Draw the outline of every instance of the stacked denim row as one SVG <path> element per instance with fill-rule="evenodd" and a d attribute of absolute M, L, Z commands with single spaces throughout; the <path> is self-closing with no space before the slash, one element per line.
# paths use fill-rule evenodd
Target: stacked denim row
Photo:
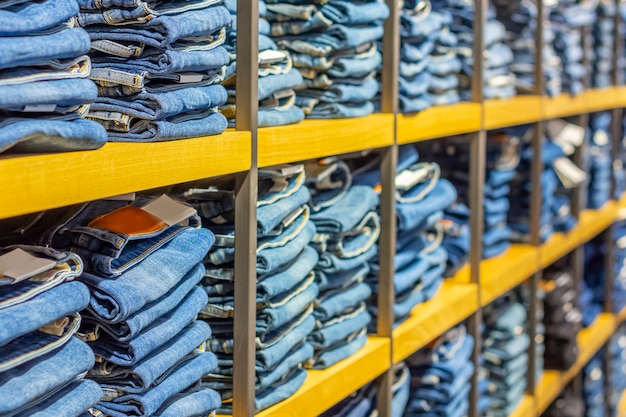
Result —
<path fill-rule="evenodd" d="M 621 399 L 626 388 L 626 325 L 622 324 L 617 330 L 608 345 L 610 360 L 609 369 L 611 369 L 610 378 L 609 404 L 612 410 L 611 417 L 618 417 L 618 404 Z"/>
<path fill-rule="evenodd" d="M 474 339 L 467 332 L 465 327 L 461 325 L 448 331 L 431 345 L 412 356 L 407 360 L 410 370 L 411 380 L 409 401 L 404 417 L 434 416 L 449 417 L 462 417 L 468 415 L 469 405 L 470 380 L 474 372 L 471 356 L 474 346 Z"/>
<path fill-rule="evenodd" d="M 410 316 L 412 309 L 417 305 L 431 299 L 441 286 L 448 256 L 447 252 L 442 245 L 444 229 L 438 222 L 443 218 L 444 210 L 456 200 L 456 191 L 453 185 L 440 177 L 440 167 L 437 163 L 419 162 L 419 154 L 413 146 L 402 146 L 399 150 L 397 172 L 395 180 L 396 186 L 395 200 L 396 204 L 397 234 L 394 281 L 395 301 L 393 310 L 396 325 Z M 376 188 L 380 188 L 380 160 L 376 158 L 369 161 L 358 161 L 354 176 L 354 184 L 362 184 Z M 367 278 L 375 293 L 378 293 L 379 262 L 375 257 L 370 263 L 370 273 Z M 377 317 L 377 297 L 373 296 L 370 305 L 373 315 Z"/>
<path fill-rule="evenodd" d="M 372 288 L 365 281 L 370 269 L 369 265 L 378 253 L 377 243 L 381 228 L 379 215 L 376 211 L 380 198 L 371 186 L 357 183 L 344 161 L 329 159 L 307 164 L 307 184 L 311 191 L 311 218 L 316 228 L 313 245 L 319 254 L 319 260 L 315 268 L 316 281 L 319 287 L 319 294 L 316 300 L 314 314 L 316 320 L 315 329 L 309 339 L 315 350 L 315 356 L 306 364 L 309 368 L 324 369 L 352 355 L 364 346 L 367 340 L 367 330 L 372 321 L 367 303 L 372 295 Z"/>
<path fill-rule="evenodd" d="M 91 61 L 86 55 L 90 48 L 89 36 L 84 30 L 74 27 L 79 10 L 76 0 L 60 0 L 28 1 L 20 0 L 0 3 L 0 153 L 7 151 L 19 153 L 57 152 L 96 149 L 104 145 L 107 140 L 106 131 L 96 123 L 85 119 L 89 106 L 97 97 L 97 89 L 94 83 L 88 79 L 91 69 Z"/>
<path fill-rule="evenodd" d="M 557 174 L 557 164 L 567 159 L 563 148 L 545 137 L 543 141 L 542 158 L 543 170 L 541 175 L 542 207 L 540 221 L 540 238 L 543 243 L 551 236 L 554 231 L 563 232 L 570 230 L 576 222 L 571 213 L 570 200 L 570 188 L 565 188 L 565 183 L 570 187 L 573 181 L 577 186 L 582 178 L 583 181 L 585 176 L 571 179 L 567 182 Z M 515 179 L 511 182 L 511 191 L 510 198 L 517 203 L 510 208 L 508 221 L 512 231 L 512 240 L 522 242 L 528 242 L 530 238 L 530 194 L 531 188 L 530 173 L 533 150 L 529 143 L 534 132 L 526 126 L 510 128 L 511 136 L 521 138 L 522 146 L 521 157 Z"/>
<path fill-rule="evenodd" d="M 303 165 L 285 166 L 259 171 L 259 195 L 257 203 L 257 233 L 256 268 L 257 280 L 256 303 L 256 390 L 255 406 L 258 412 L 292 395 L 304 382 L 306 375 L 303 365 L 313 360 L 314 346 L 307 341 L 317 324 L 312 310 L 319 291 L 312 271 L 318 262 L 318 253 L 308 245 L 315 233 L 315 226 L 312 222 L 308 205 L 310 194 L 305 185 Z M 223 405 L 219 412 L 231 414 L 232 410 L 234 351 L 233 331 L 234 303 L 234 194 L 230 185 L 186 190 L 184 199 L 198 210 L 204 225 L 216 233 L 216 243 L 205 260 L 206 270 L 202 285 L 209 298 L 199 316 L 211 324 L 213 336 L 210 343 L 211 349 L 218 357 L 218 368 L 203 378 L 203 386 L 215 389 L 221 394 Z"/>
<path fill-rule="evenodd" d="M 589 176 L 587 204 L 588 208 L 595 209 L 601 208 L 611 197 L 612 158 L 611 153 L 611 115 L 607 112 L 602 113 L 598 113 L 590 115 L 590 138 L 587 149 L 585 165 Z"/>
<path fill-rule="evenodd" d="M 372 382 L 349 396 L 319 416 L 322 417 L 375 417 L 379 416 L 376 404 L 376 399 L 377 389 L 376 382 Z M 403 417 L 409 399 L 411 378 L 409 368 L 403 363 L 395 364 L 393 369 L 394 375 L 394 380 L 391 388 L 392 396 L 392 402 L 391 417 Z"/>
<path fill-rule="evenodd" d="M 580 29 L 585 26 L 591 26 L 596 19 L 595 4 L 576 0 L 557 0 L 552 6 L 547 8 L 549 19 L 549 25 L 554 34 L 553 46 L 562 63 L 562 86 L 563 92 L 575 95 L 582 93 L 586 87 L 584 81 L 588 73 L 587 69 L 583 64 L 584 50 L 582 45 L 591 43 L 591 39 L 583 39 L 583 35 Z"/>
<path fill-rule="evenodd" d="M 312 0 L 289 2 L 295 4 L 283 4 L 276 0 L 268 0 L 268 17 L 271 27 L 271 35 L 280 47 L 289 50 L 294 65 L 302 75 L 303 81 L 297 88 L 296 104 L 303 110 L 307 118 L 326 119 L 366 116 L 374 111 L 374 100 L 380 89 L 376 76 L 382 64 L 382 57 L 378 43 L 383 37 L 383 22 L 389 15 L 389 9 L 382 0 L 366 0 L 359 2 L 336 0 L 321 3 Z"/>
<path fill-rule="evenodd" d="M 616 3 L 604 1 L 599 1 L 596 10 L 596 19 L 592 28 L 593 42 L 593 47 L 588 51 L 590 54 L 589 60 L 592 64 L 591 71 L 591 83 L 594 88 L 603 88 L 610 87 L 612 83 L 613 61 L 615 18 L 617 11 Z"/>
<path fill-rule="evenodd" d="M 513 61 L 513 53 L 511 49 L 506 43 L 506 30 L 503 24 L 496 19 L 496 9 L 490 4 L 487 13 L 486 25 L 484 29 L 484 38 L 486 51 L 485 56 L 485 68 L 483 94 L 486 99 L 507 98 L 516 95 L 516 79 L 510 68 Z M 463 0 L 436 0 L 434 4 L 435 10 L 445 10 L 451 14 L 453 21 L 450 30 L 458 36 L 457 55 L 461 62 L 461 70 L 459 74 L 461 99 L 465 101 L 471 100 L 471 82 L 473 74 L 473 64 L 474 56 L 473 52 L 474 38 L 473 32 L 475 7 L 474 2 Z"/>
<path fill-rule="evenodd" d="M 76 417 L 90 415 L 85 412 L 101 399 L 102 391 L 96 382 L 82 379 L 86 372 L 94 366 L 95 359 L 91 349 L 83 342 L 74 336 L 82 319 L 78 312 L 89 304 L 89 291 L 84 284 L 72 281 L 81 274 L 83 266 L 79 257 L 74 254 L 36 246 L 15 245 L 0 249 L 0 416 L 30 416 L 41 417 L 53 415 Z"/>
<path fill-rule="evenodd" d="M 93 408 L 111 417 L 140 416 L 192 416 L 213 411 L 220 406 L 219 394 L 209 389 L 197 389 L 201 378 L 217 366 L 217 358 L 203 347 L 211 335 L 211 327 L 195 318 L 207 303 L 208 296 L 199 285 L 206 271 L 201 262 L 215 240 L 213 234 L 200 226 L 200 220 L 194 209 L 165 196 L 157 198 L 139 197 L 133 200 L 100 200 L 69 208 L 61 218 L 54 212 L 49 213 L 55 225 L 41 236 L 40 243 L 48 246 L 70 249 L 84 260 L 86 270 L 79 278 L 90 290 L 89 307 L 84 311 L 79 333 L 96 355 L 97 363 L 86 375 L 102 387 L 105 396 Z M 45 224 L 45 215 L 40 221 Z"/>
<path fill-rule="evenodd" d="M 605 378 L 603 368 L 602 351 L 589 361 L 582 371 L 583 381 L 583 389 L 582 396 L 585 406 L 585 412 L 584 417 L 605 417 Z"/>
<path fill-rule="evenodd" d="M 229 56 L 222 46 L 225 38 L 225 28 L 230 22 L 230 16 L 226 8 L 211 0 L 154 2 L 131 0 L 104 2 L 97 0 L 78 0 L 81 10 L 77 22 L 86 29 L 91 39 L 91 56 L 93 67 L 90 78 L 98 84 L 98 98 L 89 110 L 88 118 L 99 122 L 107 129 L 109 140 L 131 142 L 152 142 L 215 135 L 224 131 L 227 126 L 226 118 L 215 110 L 218 106 L 225 103 L 227 98 L 226 90 L 221 85 L 213 85 L 222 81 Z"/>
<path fill-rule="evenodd" d="M 279 49 L 275 43 L 270 37 L 270 24 L 267 19 L 271 16 L 264 1 L 259 0 L 259 30 L 258 45 L 259 49 L 258 60 L 258 97 L 259 101 L 258 122 L 258 127 L 276 126 L 297 123 L 304 119 L 304 113 L 296 104 L 296 94 L 294 89 L 302 84 L 303 79 L 298 70 L 294 68 L 291 58 L 287 52 Z M 237 59 L 236 55 L 237 17 L 237 0 L 226 0 L 225 4 L 231 15 L 231 26 L 228 32 L 225 47 L 230 55 L 230 63 L 226 71 L 224 82 L 228 92 L 228 102 L 219 110 L 229 119 L 229 126 L 234 127 L 236 112 L 235 104 L 236 98 L 236 73 Z"/>
<path fill-rule="evenodd" d="M 430 0 L 420 1 L 411 0 L 404 2 L 400 17 L 401 21 L 400 33 L 401 39 L 399 73 L 399 101 L 400 111 L 407 113 L 421 111 L 433 105 L 453 104 L 460 100 L 458 89 L 459 85 L 458 73 L 461 69 L 461 61 L 457 56 L 456 48 L 458 41 L 456 35 L 449 30 L 452 23 L 452 15 L 445 11 L 434 11 Z"/>
<path fill-rule="evenodd" d="M 516 0 L 512 1 L 506 0 L 494 0 L 497 12 L 498 19 L 505 25 L 507 33 L 507 42 L 513 53 L 514 59 L 510 69 L 516 77 L 516 86 L 519 94 L 535 94 L 535 81 L 534 77 L 536 53 L 535 36 L 538 24 L 538 14 L 536 2 L 532 1 Z M 561 60 L 553 48 L 554 33 L 550 25 L 545 25 L 543 33 L 544 37 L 544 42 L 542 50 L 545 91 L 548 96 L 556 96 L 562 92 L 562 67 Z"/>
<path fill-rule="evenodd" d="M 546 277 L 548 284 L 544 301 L 544 308 L 545 314 L 543 320 L 545 328 L 545 349 L 544 360 L 546 369 L 567 370 L 573 365 L 578 357 L 578 350 L 577 336 L 582 324 L 582 316 L 577 297 L 576 284 L 567 269 L 553 268 L 546 271 Z"/>
<path fill-rule="evenodd" d="M 491 399 L 491 404 L 485 416 L 504 417 L 510 415 L 515 409 L 523 397 L 527 383 L 526 375 L 529 367 L 529 360 L 528 349 L 530 341 L 525 324 L 527 320 L 527 309 L 520 303 L 515 301 L 515 297 L 510 295 L 499 299 L 485 308 L 483 320 L 485 325 L 483 336 L 483 355 L 488 376 L 488 387 L 487 394 Z"/>

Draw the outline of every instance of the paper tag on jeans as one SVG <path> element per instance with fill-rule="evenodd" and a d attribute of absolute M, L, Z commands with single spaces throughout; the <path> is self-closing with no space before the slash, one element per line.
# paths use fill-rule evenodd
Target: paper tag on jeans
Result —
<path fill-rule="evenodd" d="M 0 256 L 0 278 L 8 278 L 13 282 L 20 282 L 52 268 L 57 264 L 54 260 L 39 258 L 19 248 Z"/>
<path fill-rule="evenodd" d="M 197 213 L 196 210 L 193 208 L 176 201 L 165 195 L 162 196 L 142 207 L 143 210 L 162 220 L 166 224 L 169 226 L 180 223 Z"/>
<path fill-rule="evenodd" d="M 287 59 L 288 57 L 287 53 L 282 51 L 274 50 L 270 50 L 268 49 L 258 53 L 258 61 L 260 65 L 267 64 L 271 64 L 281 62 Z"/>
<path fill-rule="evenodd" d="M 56 104 L 37 104 L 33 105 L 29 105 L 25 106 L 24 107 L 22 111 L 25 112 L 46 113 L 54 112 L 56 108 Z"/>
<path fill-rule="evenodd" d="M 561 147 L 566 155 L 572 155 L 577 147 L 581 146 L 583 143 L 585 134 L 585 130 L 583 127 L 568 123 L 562 120 L 550 120 L 547 124 L 548 135 L 552 138 L 553 143 L 554 143 Z"/>
<path fill-rule="evenodd" d="M 412 170 L 408 169 L 403 171 L 395 177 L 395 183 L 396 187 L 400 190 L 409 190 L 418 184 L 424 181 L 429 175 L 429 171 L 427 166 L 423 166 L 416 170 Z"/>
<path fill-rule="evenodd" d="M 596 145 L 600 146 L 604 146 L 608 144 L 609 144 L 610 140 L 608 135 L 606 131 L 600 130 L 599 130 L 594 133 L 593 137 L 593 141 Z"/>
<path fill-rule="evenodd" d="M 565 188 L 570 189 L 575 187 L 583 183 L 587 179 L 587 174 L 567 158 L 563 157 L 559 157 L 554 162 L 554 168 L 561 182 Z"/>
<path fill-rule="evenodd" d="M 303 165 L 299 165 L 281 164 L 283 165 L 278 165 L 271 168 L 263 169 L 259 169 L 259 174 L 275 177 L 277 176 L 282 177 L 290 177 L 299 173 L 303 171 L 304 168 Z"/>
<path fill-rule="evenodd" d="M 105 198 L 104 199 L 104 200 L 123 201 L 134 201 L 136 198 L 136 194 L 133 192 L 130 193 L 122 194 Z"/>
<path fill-rule="evenodd" d="M 187 83 L 194 83 L 201 82 L 203 78 L 203 74 L 189 73 L 181 73 L 183 74 L 179 74 L 179 78 L 178 83 L 186 84 Z"/>

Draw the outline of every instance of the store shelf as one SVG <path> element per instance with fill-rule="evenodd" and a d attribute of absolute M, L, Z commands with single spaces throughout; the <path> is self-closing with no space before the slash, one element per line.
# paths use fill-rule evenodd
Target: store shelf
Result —
<path fill-rule="evenodd" d="M 183 140 L 154 143 L 109 143 L 99 150 L 22 156 L 0 156 L 0 193 L 3 197 L 3 203 L 0 207 L 0 218 L 4 218 L 126 193 L 165 186 L 247 170 L 251 165 L 251 148 L 250 133 L 228 130 L 221 135 Z"/>
<path fill-rule="evenodd" d="M 369 116 L 361 118 L 326 120 L 306 120 L 298 124 L 284 126 L 263 128 L 258 130 L 258 167 L 263 167 L 347 153 L 392 145 L 394 141 L 394 114 L 374 114 Z"/>
<path fill-rule="evenodd" d="M 611 109 L 618 106 L 618 99 L 619 95 L 617 90 L 613 88 L 605 89 L 590 89 L 577 96 L 571 96 L 567 94 L 563 94 L 552 98 L 543 98 L 543 119 L 551 119 Z"/>
<path fill-rule="evenodd" d="M 578 224 L 569 233 L 556 233 L 546 242 L 540 246 L 540 257 L 541 267 L 544 268 L 550 265 L 576 248 L 599 234 L 613 223 L 616 217 L 618 205 L 612 201 L 606 204 L 601 210 L 586 210 L 582 212 Z"/>
<path fill-rule="evenodd" d="M 620 401 L 618 405 L 618 410 L 617 417 L 626 417 L 626 392 L 622 394 Z"/>
<path fill-rule="evenodd" d="M 535 395 L 537 406 L 537 416 L 545 411 L 565 387 L 582 369 L 600 349 L 607 341 L 614 331 L 616 323 L 615 316 L 608 314 L 601 314 L 590 327 L 582 330 L 578 335 L 579 355 L 575 364 L 568 370 L 564 372 L 552 371 L 545 371 L 536 388 Z"/>
<path fill-rule="evenodd" d="M 510 247 L 508 251 L 500 256 L 492 259 L 482 261 L 480 266 L 481 288 L 481 305 L 486 306 L 510 290 L 518 286 L 529 278 L 540 269 L 539 262 L 539 254 L 538 249 L 529 245 L 515 244 Z"/>
<path fill-rule="evenodd" d="M 529 417 L 534 415 L 534 397 L 527 395 L 525 395 L 515 411 L 507 417 Z"/>
<path fill-rule="evenodd" d="M 410 317 L 393 331 L 393 363 L 397 363 L 403 360 L 426 345 L 440 335 L 474 313 L 478 307 L 477 286 L 473 284 L 459 284 L 446 280 L 437 294 L 434 298 L 415 307 Z"/>
<path fill-rule="evenodd" d="M 484 128 L 488 130 L 531 123 L 540 120 L 541 116 L 541 97 L 537 96 L 519 96 L 503 100 L 496 99 L 484 101 Z"/>
<path fill-rule="evenodd" d="M 454 105 L 433 107 L 416 114 L 410 114 L 398 115 L 397 124 L 397 143 L 404 144 L 436 138 L 474 132 L 480 130 L 481 126 L 481 105 L 477 103 L 460 103 Z"/>
<path fill-rule="evenodd" d="M 381 374 L 390 367 L 390 344 L 387 338 L 370 337 L 367 343 L 359 352 L 347 359 L 342 361 L 326 370 L 321 371 L 309 370 L 303 386 L 291 397 L 257 414 L 257 417 L 306 417 L 318 415 L 334 405 Z"/>

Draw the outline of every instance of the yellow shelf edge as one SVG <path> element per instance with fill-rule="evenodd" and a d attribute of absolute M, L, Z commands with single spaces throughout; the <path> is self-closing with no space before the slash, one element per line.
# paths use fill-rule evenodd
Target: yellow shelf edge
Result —
<path fill-rule="evenodd" d="M 291 397 L 271 407 L 256 414 L 257 417 L 308 417 L 322 413 L 380 375 L 391 367 L 390 358 L 391 341 L 387 338 L 370 336 L 367 343 L 359 352 L 348 358 L 325 370 L 308 370 L 306 379 L 302 387 Z"/>
<path fill-rule="evenodd" d="M 520 403 L 517 407 L 516 410 L 511 413 L 508 417 L 529 417 L 534 415 L 534 410 L 535 406 L 534 401 L 534 397 L 530 395 L 524 395 Z"/>
<path fill-rule="evenodd" d="M 535 394 L 537 411 L 537 415 L 541 415 L 557 397 L 558 395 L 565 387 L 582 369 L 592 358 L 608 340 L 615 330 L 616 326 L 616 318 L 613 314 L 602 313 L 591 326 L 581 331 L 578 336 L 579 354 L 577 361 L 569 370 L 563 372 L 555 371 L 545 371 L 536 388 Z"/>
<path fill-rule="evenodd" d="M 484 101 L 484 126 L 486 130 L 491 130 L 536 122 L 541 119 L 541 110 L 542 100 L 540 96 L 532 95 L 521 95 L 506 99 L 492 99 Z"/>
<path fill-rule="evenodd" d="M 399 114 L 397 120 L 397 144 L 406 144 L 448 136 L 464 134 L 479 131 L 481 126 L 481 117 L 482 107 L 480 103 L 474 103 L 465 102 L 446 106 L 435 106 L 415 114 Z"/>
<path fill-rule="evenodd" d="M 437 294 L 430 300 L 415 307 L 410 317 L 393 331 L 393 347 L 392 360 L 394 364 L 400 362 L 419 350 L 436 338 L 477 311 L 478 307 L 478 287 L 474 284 L 459 284 L 446 279 Z"/>
<path fill-rule="evenodd" d="M 259 128 L 258 133 L 258 166 L 263 167 L 312 159 L 378 148 L 392 145 L 394 141 L 394 114 L 373 114 L 362 118 L 323 120 L 306 120 L 298 124 L 275 127 Z"/>
<path fill-rule="evenodd" d="M 60 153 L 0 157 L 0 193 L 3 197 L 3 203 L 0 207 L 0 218 L 6 218 L 117 195 L 224 175 L 247 170 L 251 165 L 251 133 L 228 130 L 221 135 L 156 143 L 109 143 L 97 150 Z"/>
<path fill-rule="evenodd" d="M 618 404 L 618 412 L 617 417 L 626 417 L 626 390 L 622 395 L 620 400 Z"/>

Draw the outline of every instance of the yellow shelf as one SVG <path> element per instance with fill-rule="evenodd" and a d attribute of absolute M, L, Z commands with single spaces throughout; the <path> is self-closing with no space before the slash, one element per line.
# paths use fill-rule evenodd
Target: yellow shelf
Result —
<path fill-rule="evenodd" d="M 618 406 L 618 412 L 617 417 L 626 417 L 626 397 L 625 393 L 623 393 L 619 403 Z"/>
<path fill-rule="evenodd" d="M 541 116 L 541 96 L 519 96 L 508 99 L 502 100 L 495 99 L 484 101 L 484 126 L 486 130 L 491 130 L 505 127 L 531 123 L 540 120 Z"/>
<path fill-rule="evenodd" d="M 440 335 L 477 311 L 478 304 L 477 299 L 477 286 L 473 284 L 459 284 L 446 280 L 437 294 L 434 298 L 415 307 L 410 317 L 393 331 L 393 363 L 398 363 L 423 347 Z"/>
<path fill-rule="evenodd" d="M 397 144 L 404 144 L 436 138 L 474 132 L 480 130 L 481 126 L 481 105 L 478 103 L 460 103 L 455 105 L 443 106 L 436 106 L 415 114 L 410 114 L 398 115 L 397 124 Z"/>
<path fill-rule="evenodd" d="M 539 251 L 534 247 L 529 245 L 515 244 L 511 246 L 507 252 L 495 258 L 482 261 L 480 266 L 481 286 L 481 305 L 486 306 L 510 290 L 518 286 L 529 278 L 540 269 L 539 262 Z"/>
<path fill-rule="evenodd" d="M 193 139 L 154 143 L 109 143 L 99 150 L 19 156 L 0 156 L 0 194 L 3 202 L 0 206 L 0 219 L 127 193 L 248 170 L 251 165 L 251 137 L 249 132 L 239 132 L 229 130 L 220 135 Z"/>
<path fill-rule="evenodd" d="M 319 415 L 390 368 L 390 344 L 387 338 L 370 337 L 367 343 L 358 353 L 324 371 L 309 370 L 303 386 L 291 397 L 257 414 L 257 417 L 307 417 Z"/>
<path fill-rule="evenodd" d="M 394 114 L 374 114 L 366 117 L 359 118 L 328 120 L 306 120 L 298 124 L 284 126 L 263 128 L 258 130 L 258 167 L 265 167 L 280 164 L 342 154 L 393 145 L 394 139 Z"/>
<path fill-rule="evenodd" d="M 534 400 L 533 396 L 525 395 L 520 403 L 514 412 L 509 415 L 509 417 L 529 417 L 534 415 Z"/>
<path fill-rule="evenodd" d="M 582 369 L 592 358 L 608 340 L 613 333 L 616 327 L 616 320 L 614 315 L 605 313 L 600 315 L 590 327 L 582 330 L 578 335 L 579 353 L 577 361 L 570 369 L 564 372 L 554 371 L 545 371 L 536 388 L 535 395 L 537 406 L 537 415 L 541 415 L 557 397 L 565 387 Z"/>
<path fill-rule="evenodd" d="M 616 89 L 611 88 L 605 89 L 594 89 L 588 90 L 577 96 L 571 96 L 567 94 L 563 94 L 552 98 L 543 98 L 543 119 L 551 119 L 576 115 L 584 113 L 608 110 L 619 106 L 618 101 L 619 95 Z"/>
<path fill-rule="evenodd" d="M 546 242 L 540 246 L 540 257 L 541 267 L 544 268 L 550 265 L 576 248 L 599 234 L 613 223 L 617 215 L 617 203 L 610 201 L 604 207 L 598 210 L 586 210 L 582 212 L 578 224 L 568 233 L 556 233 Z"/>

